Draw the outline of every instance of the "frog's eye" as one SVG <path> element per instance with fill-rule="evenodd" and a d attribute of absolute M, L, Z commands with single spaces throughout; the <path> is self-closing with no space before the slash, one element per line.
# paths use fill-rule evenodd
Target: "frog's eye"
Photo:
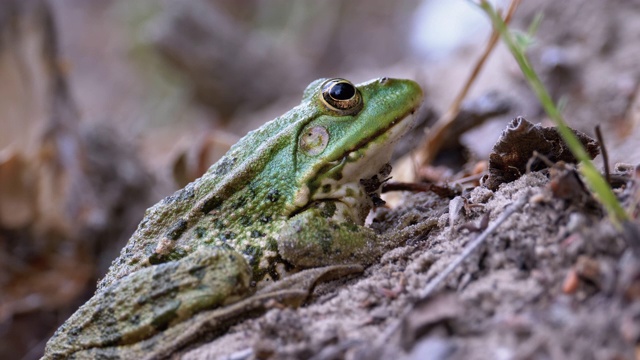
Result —
<path fill-rule="evenodd" d="M 337 112 L 341 115 L 352 115 L 360 111 L 362 107 L 362 97 L 358 89 L 350 82 L 344 79 L 337 78 L 326 81 L 323 85 L 321 94 L 323 103 L 330 109 Z"/>

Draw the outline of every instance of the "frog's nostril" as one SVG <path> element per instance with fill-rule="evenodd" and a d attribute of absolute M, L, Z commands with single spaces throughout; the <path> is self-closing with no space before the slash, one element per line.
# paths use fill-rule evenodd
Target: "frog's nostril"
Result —
<path fill-rule="evenodd" d="M 387 77 L 381 77 L 383 78 L 379 78 L 381 79 L 379 80 L 381 84 L 386 84 L 388 82 L 389 78 Z"/>

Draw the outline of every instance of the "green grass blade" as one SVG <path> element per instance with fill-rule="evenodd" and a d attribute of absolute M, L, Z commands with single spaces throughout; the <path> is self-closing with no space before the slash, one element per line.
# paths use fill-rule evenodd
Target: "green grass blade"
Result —
<path fill-rule="evenodd" d="M 518 44 L 500 16 L 487 1 L 482 0 L 480 6 L 488 15 L 496 29 L 514 57 L 530 86 L 537 96 L 547 114 L 556 125 L 560 134 L 574 155 L 582 164 L 580 170 L 586 180 L 588 185 L 596 195 L 607 211 L 611 219 L 618 227 L 623 222 L 628 220 L 628 216 L 618 201 L 610 186 L 591 161 L 586 151 L 575 134 L 566 124 L 560 112 L 554 103 L 546 89 L 533 69 L 524 53 L 524 49 Z"/>

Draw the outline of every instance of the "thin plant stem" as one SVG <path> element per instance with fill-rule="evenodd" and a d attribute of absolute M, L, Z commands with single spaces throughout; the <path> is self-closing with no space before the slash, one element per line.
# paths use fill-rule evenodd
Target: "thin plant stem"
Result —
<path fill-rule="evenodd" d="M 588 185 L 597 196 L 607 211 L 614 224 L 619 228 L 621 223 L 627 220 L 628 216 L 618 201 L 611 188 L 592 162 L 584 148 L 575 134 L 567 125 L 558 109 L 528 60 L 522 48 L 518 46 L 511 32 L 496 10 L 486 0 L 481 0 L 480 6 L 489 16 L 494 26 L 501 35 L 502 39 L 512 54 L 532 89 L 540 101 L 547 114 L 556 125 L 560 134 L 573 154 L 582 164 L 580 171 L 584 176 Z"/>

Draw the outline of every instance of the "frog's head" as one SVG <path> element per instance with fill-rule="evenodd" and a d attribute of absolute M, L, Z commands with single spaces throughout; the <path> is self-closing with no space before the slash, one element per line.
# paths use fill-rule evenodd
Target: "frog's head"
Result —
<path fill-rule="evenodd" d="M 357 85 L 343 79 L 319 79 L 310 84 L 305 91 L 302 105 L 309 111 L 307 120 L 298 133 L 294 167 L 298 191 L 295 195 L 293 203 L 298 210 L 319 201 L 341 201 L 351 213 L 344 215 L 352 220 L 362 223 L 372 205 L 371 195 L 378 190 L 379 182 L 388 175 L 389 166 L 384 166 L 389 162 L 395 142 L 410 128 L 412 115 L 420 105 L 423 95 L 418 84 L 410 80 L 382 78 Z M 373 177 L 374 188 L 362 185 L 360 179 L 369 180 Z"/>

